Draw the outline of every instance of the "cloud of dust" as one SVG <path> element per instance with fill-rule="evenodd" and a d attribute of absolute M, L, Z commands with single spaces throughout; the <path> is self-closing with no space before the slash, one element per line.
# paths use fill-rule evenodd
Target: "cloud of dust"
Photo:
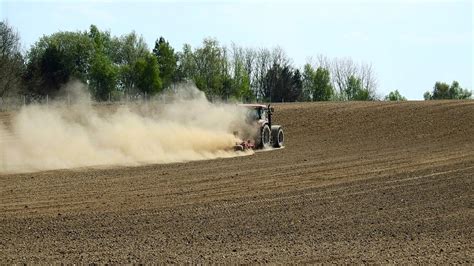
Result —
<path fill-rule="evenodd" d="M 166 163 L 239 156 L 252 154 L 252 151 L 238 152 L 233 150 L 234 143 L 241 141 L 233 134 L 236 127 L 243 127 L 245 123 L 245 111 L 235 105 L 220 103 L 210 103 L 202 92 L 191 86 L 181 86 L 173 95 L 167 95 L 165 104 L 162 97 L 151 101 L 124 105 L 110 105 L 92 104 L 82 84 L 74 83 L 66 88 L 68 98 L 67 102 L 57 102 L 46 105 L 38 105 L 26 106 L 13 116 L 9 126 L 0 124 L 0 173 L 30 172 L 44 170 L 111 165 L 119 165 L 130 166 L 151 163 Z M 2 141 L 2 136 L 8 136 L 6 141 Z"/>

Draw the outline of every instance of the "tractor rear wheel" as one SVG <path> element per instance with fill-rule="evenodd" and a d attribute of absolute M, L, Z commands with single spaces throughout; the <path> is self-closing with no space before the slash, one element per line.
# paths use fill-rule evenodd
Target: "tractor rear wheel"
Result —
<path fill-rule="evenodd" d="M 272 126 L 272 143 L 274 148 L 278 148 L 283 147 L 284 143 L 284 136 L 283 129 L 279 126 Z"/>

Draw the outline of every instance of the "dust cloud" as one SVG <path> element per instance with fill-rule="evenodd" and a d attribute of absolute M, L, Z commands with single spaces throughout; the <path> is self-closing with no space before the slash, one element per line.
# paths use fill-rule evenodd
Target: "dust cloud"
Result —
<path fill-rule="evenodd" d="M 0 124 L 0 173 L 31 172 L 45 170 L 118 165 L 131 166 L 153 163 L 167 163 L 250 155 L 253 151 L 237 152 L 233 150 L 234 143 L 241 141 L 233 133 L 236 127 L 242 127 L 245 122 L 245 111 L 233 104 L 210 103 L 202 92 L 189 85 L 180 86 L 175 93 L 161 96 L 146 102 L 118 105 L 103 105 L 91 103 L 83 85 L 75 83 L 68 86 L 65 90 L 68 96 L 67 102 L 57 102 L 46 105 L 33 105 L 24 107 L 12 117 L 10 126 Z"/>

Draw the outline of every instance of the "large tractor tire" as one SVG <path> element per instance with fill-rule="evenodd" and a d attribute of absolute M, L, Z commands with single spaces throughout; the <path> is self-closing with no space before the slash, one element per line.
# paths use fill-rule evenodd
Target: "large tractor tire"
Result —
<path fill-rule="evenodd" d="M 264 125 L 261 130 L 260 133 L 259 137 L 257 139 L 256 143 L 257 143 L 256 147 L 261 149 L 270 148 L 271 146 L 271 131 L 268 125 Z"/>
<path fill-rule="evenodd" d="M 272 140 L 272 144 L 274 148 L 278 148 L 283 147 L 284 143 L 284 136 L 283 129 L 280 127 L 282 126 L 274 125 L 276 126 L 272 126 L 271 130 Z"/>

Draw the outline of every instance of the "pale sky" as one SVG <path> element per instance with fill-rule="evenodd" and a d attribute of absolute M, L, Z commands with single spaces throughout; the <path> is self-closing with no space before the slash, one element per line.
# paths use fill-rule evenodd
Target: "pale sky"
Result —
<path fill-rule="evenodd" d="M 473 89 L 473 64 L 474 60 L 473 45 L 473 1 L 422 0 L 352 1 L 345 0 L 299 1 L 249 1 L 113 1 L 14 1 L 0 0 L 0 12 L 2 19 L 18 30 L 25 51 L 42 36 L 61 31 L 87 30 L 91 24 L 97 25 L 100 30 L 110 30 L 113 35 L 118 36 L 134 31 L 142 35 L 152 50 L 156 39 L 163 35 L 176 50 L 181 50 L 184 43 L 189 43 L 194 48 L 201 45 L 202 40 L 207 37 L 216 38 L 221 44 L 229 46 L 233 42 L 239 45 L 256 48 L 281 46 L 292 60 L 293 66 L 301 68 L 309 58 L 321 54 L 331 57 L 351 57 L 354 61 L 372 64 L 378 82 L 378 95 L 383 96 L 396 89 L 409 99 L 422 99 L 424 91 L 431 90 L 436 81 L 451 82 L 456 79 L 463 88 Z"/>

